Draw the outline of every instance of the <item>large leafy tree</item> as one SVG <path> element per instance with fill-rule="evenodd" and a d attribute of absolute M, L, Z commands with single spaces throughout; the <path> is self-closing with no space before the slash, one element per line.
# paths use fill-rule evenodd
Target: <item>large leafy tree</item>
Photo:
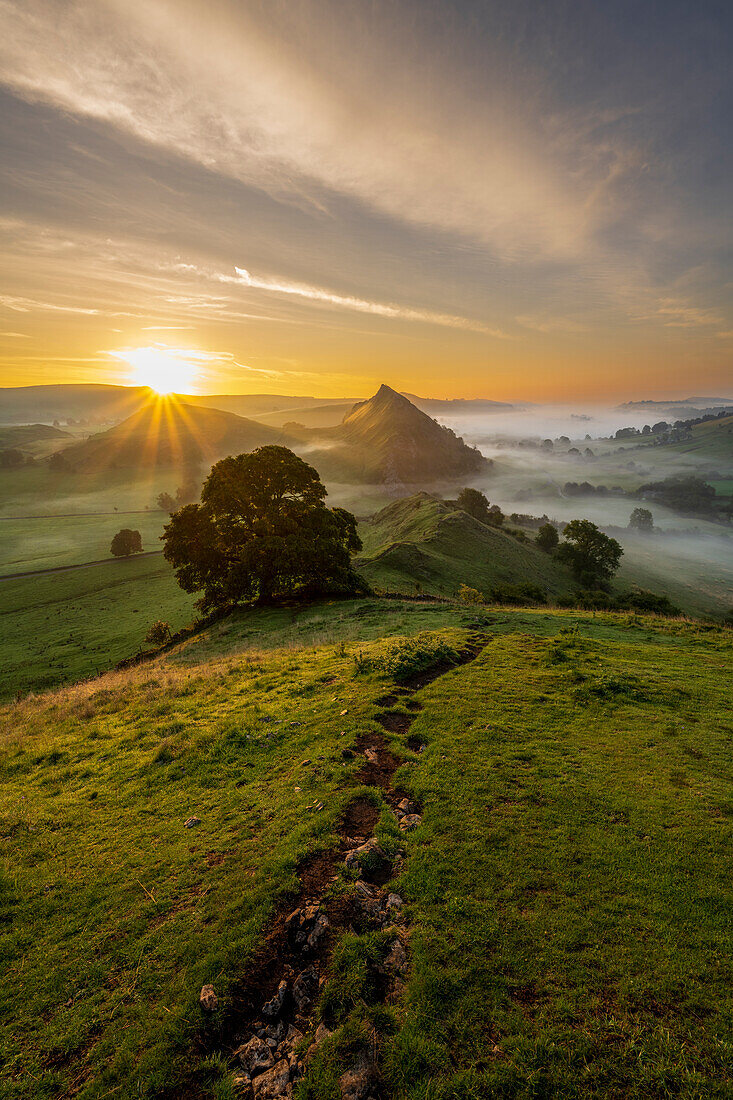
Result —
<path fill-rule="evenodd" d="M 560 544 L 556 552 L 557 558 L 570 566 L 578 580 L 587 586 L 607 583 L 618 568 L 623 551 L 618 541 L 605 534 L 591 521 L 575 519 L 566 525 L 563 532 L 566 541 Z"/>
<path fill-rule="evenodd" d="M 139 531 L 125 528 L 119 531 L 113 538 L 111 544 L 111 554 L 117 557 L 128 557 L 143 550 L 141 535 Z"/>
<path fill-rule="evenodd" d="M 324 503 L 326 492 L 316 470 L 283 446 L 268 445 L 246 454 L 225 458 L 214 465 L 202 489 L 200 504 L 188 504 L 173 514 L 164 531 L 164 556 L 175 566 L 178 582 L 185 591 L 203 593 L 198 603 L 203 611 L 251 601 L 268 602 L 279 595 L 358 592 L 366 587 L 352 568 L 351 555 L 361 548 L 354 516 L 340 508 L 328 509 Z"/>

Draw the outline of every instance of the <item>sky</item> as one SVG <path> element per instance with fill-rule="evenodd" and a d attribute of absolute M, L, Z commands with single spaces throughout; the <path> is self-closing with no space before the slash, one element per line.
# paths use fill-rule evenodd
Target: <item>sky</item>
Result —
<path fill-rule="evenodd" d="M 72 382 L 145 383 L 163 378 L 185 391 L 364 397 L 384 383 L 425 396 L 528 401 L 617 400 L 733 395 L 733 250 L 733 77 L 733 6 L 725 0 L 462 0 L 0 0 L 0 386 Z"/>

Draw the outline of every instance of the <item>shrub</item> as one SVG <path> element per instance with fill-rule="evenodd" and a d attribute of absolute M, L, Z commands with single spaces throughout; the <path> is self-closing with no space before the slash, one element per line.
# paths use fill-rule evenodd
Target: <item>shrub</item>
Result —
<path fill-rule="evenodd" d="M 458 597 L 461 602 L 473 605 L 485 603 L 483 593 L 476 589 L 461 583 L 459 590 Z"/>
<path fill-rule="evenodd" d="M 385 673 L 398 682 L 402 682 L 423 671 L 441 664 L 455 664 L 459 660 L 457 651 L 444 640 L 429 633 L 423 632 L 414 637 L 405 639 L 391 644 L 385 652 L 376 655 L 357 653 L 354 657 L 357 672 L 362 674 L 374 671 Z"/>
<path fill-rule="evenodd" d="M 513 584 L 498 585 L 492 588 L 490 593 L 492 601 L 500 603 L 520 605 L 528 603 L 537 604 L 545 604 L 547 600 L 546 593 L 537 585 L 527 582 L 521 582 Z"/>
<path fill-rule="evenodd" d="M 164 621 L 158 620 L 151 625 L 146 634 L 144 639 L 144 643 L 154 645 L 162 645 L 170 641 L 172 635 L 169 623 Z"/>

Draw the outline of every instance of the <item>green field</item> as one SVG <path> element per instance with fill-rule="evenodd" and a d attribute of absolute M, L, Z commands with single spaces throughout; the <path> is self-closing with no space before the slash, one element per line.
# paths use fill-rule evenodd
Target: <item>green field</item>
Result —
<path fill-rule="evenodd" d="M 295 1100 L 339 1100 L 339 1076 L 351 1066 L 367 1065 L 383 1096 L 409 1100 L 479 1100 L 484 1097 L 731 1097 L 733 985 L 729 851 L 733 836 L 729 633 L 678 621 L 568 612 L 484 612 L 438 605 L 362 600 L 240 614 L 150 665 L 9 705 L 0 711 L 2 990 L 0 997 L 0 1076 L 8 1099 L 195 1096 L 233 1099 L 246 996 L 278 922 L 297 902 L 299 873 L 333 916 L 321 987 L 305 1026 Z M 388 861 L 405 852 L 388 887 L 405 899 L 392 927 L 338 923 L 355 899 L 355 873 L 343 867 L 343 823 L 355 805 L 368 811 Z M 398 832 L 389 788 L 365 778 L 364 746 L 380 740 L 402 765 L 390 782 L 410 795 L 422 815 L 414 832 Z M 473 643 L 475 659 L 429 683 L 394 693 L 392 673 Z M 380 978 L 396 940 L 405 944 L 407 968 L 397 983 Z M 214 983 L 220 1006 L 211 1017 L 197 1003 L 203 983 Z M 322 1019 L 332 1034 L 306 1057 L 309 1035 Z M 319 861 L 337 875 L 316 885 Z"/>
<path fill-rule="evenodd" d="M 141 531 L 143 551 L 161 551 L 160 535 L 169 516 L 158 510 L 119 515 L 73 516 L 31 519 L 0 519 L 0 575 L 85 563 L 109 558 L 112 538 L 123 526 Z"/>
<path fill-rule="evenodd" d="M 178 587 L 170 567 L 162 558 L 133 558 L 56 574 L 0 581 L 0 697 L 29 690 L 35 691 L 93 675 L 139 650 L 148 627 L 159 618 L 169 622 L 174 631 L 193 619 L 193 600 Z"/>

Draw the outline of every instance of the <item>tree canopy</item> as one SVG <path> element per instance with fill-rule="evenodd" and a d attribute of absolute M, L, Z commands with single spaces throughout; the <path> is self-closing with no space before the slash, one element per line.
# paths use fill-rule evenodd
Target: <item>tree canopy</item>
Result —
<path fill-rule="evenodd" d="M 551 522 L 543 523 L 538 530 L 535 541 L 539 548 L 547 552 L 551 552 L 558 546 L 559 538 L 556 528 Z"/>
<path fill-rule="evenodd" d="M 228 457 L 215 464 L 204 484 L 199 504 L 187 504 L 174 513 L 164 530 L 164 556 L 174 566 L 178 582 L 185 591 L 203 593 L 197 604 L 205 611 L 250 601 L 269 602 L 277 596 L 331 592 L 349 593 L 364 590 L 365 585 L 353 570 L 350 556 L 361 548 L 354 516 L 340 508 L 328 509 L 324 503 L 326 491 L 316 470 L 283 446 L 268 445 L 249 453 Z"/>
<path fill-rule="evenodd" d="M 618 541 L 605 534 L 592 521 L 576 519 L 566 525 L 563 532 L 566 541 L 560 544 L 556 552 L 557 558 L 569 566 L 579 581 L 588 587 L 608 582 L 618 568 L 623 551 Z"/>
<path fill-rule="evenodd" d="M 111 549 L 111 555 L 118 557 L 128 557 L 135 553 L 143 552 L 141 533 L 137 530 L 127 529 L 122 529 L 112 538 Z"/>
<path fill-rule="evenodd" d="M 628 526 L 633 529 L 647 532 L 653 530 L 653 513 L 648 509 L 637 507 L 631 513 Z"/>

